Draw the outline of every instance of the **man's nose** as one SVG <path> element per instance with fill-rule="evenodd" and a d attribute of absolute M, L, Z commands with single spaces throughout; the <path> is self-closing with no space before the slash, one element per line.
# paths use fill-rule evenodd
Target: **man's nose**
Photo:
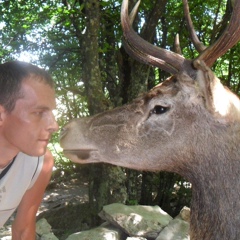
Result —
<path fill-rule="evenodd" d="M 54 115 L 53 114 L 52 112 L 51 115 L 49 118 L 50 118 L 49 121 L 48 127 L 48 131 L 51 133 L 58 131 L 59 127 L 59 126 L 56 120 Z"/>
<path fill-rule="evenodd" d="M 51 131 L 52 133 L 58 131 L 59 127 L 59 126 L 56 120 L 54 118 L 54 123 L 52 127 L 51 126 Z"/>

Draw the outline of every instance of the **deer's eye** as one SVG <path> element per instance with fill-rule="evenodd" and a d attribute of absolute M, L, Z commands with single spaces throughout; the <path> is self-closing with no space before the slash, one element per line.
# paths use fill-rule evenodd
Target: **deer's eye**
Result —
<path fill-rule="evenodd" d="M 169 109 L 169 107 L 165 107 L 160 105 L 156 105 L 151 111 L 150 114 L 162 114 L 168 111 Z"/>

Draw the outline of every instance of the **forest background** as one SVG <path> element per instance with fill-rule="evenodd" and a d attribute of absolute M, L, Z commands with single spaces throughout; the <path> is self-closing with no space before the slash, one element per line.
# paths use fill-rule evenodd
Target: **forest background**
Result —
<path fill-rule="evenodd" d="M 128 56 L 122 45 L 122 32 L 120 22 L 120 15 L 121 1 L 113 0 L 0 0 L 0 55 L 1 63 L 16 59 L 30 62 L 48 70 L 55 79 L 57 99 L 57 110 L 56 115 L 60 128 L 71 119 L 91 115 L 128 103 L 141 94 L 164 80 L 169 75 L 161 70 L 137 62 Z M 89 202 L 98 213 L 102 206 L 114 202 L 121 202 L 133 204 L 158 205 L 174 217 L 184 205 L 190 206 L 191 196 L 191 184 L 177 174 L 164 172 L 158 173 L 140 172 L 104 164 L 75 165 L 64 157 L 60 148 L 57 132 L 49 145 L 55 157 L 55 169 L 52 180 L 61 181 L 79 172 L 89 180 Z M 198 55 L 190 41 L 183 13 L 183 8 L 181 0 L 142 0 L 138 14 L 133 25 L 135 30 L 146 40 L 162 48 L 174 50 L 174 41 L 176 34 L 179 34 L 182 53 L 186 58 L 192 59 Z M 203 2 L 199 0 L 189 2 L 190 12 L 197 35 L 204 45 L 210 45 L 219 37 L 229 20 L 232 10 L 231 0 L 210 0 Z M 240 73 L 239 69 L 240 57 L 240 44 L 238 43 L 214 64 L 213 69 L 222 82 L 238 94 L 240 89 Z M 130 10 L 134 5 L 136 1 L 130 0 Z"/>

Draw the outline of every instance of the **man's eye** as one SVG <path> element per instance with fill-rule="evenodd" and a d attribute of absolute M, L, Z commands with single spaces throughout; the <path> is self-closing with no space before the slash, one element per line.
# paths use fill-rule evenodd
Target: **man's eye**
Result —
<path fill-rule="evenodd" d="M 36 111 L 38 112 L 34 112 L 35 115 L 40 116 L 44 113 L 40 111 Z"/>
<path fill-rule="evenodd" d="M 169 109 L 169 107 L 165 107 L 160 105 L 156 105 L 151 111 L 150 114 L 162 114 L 168 111 Z"/>

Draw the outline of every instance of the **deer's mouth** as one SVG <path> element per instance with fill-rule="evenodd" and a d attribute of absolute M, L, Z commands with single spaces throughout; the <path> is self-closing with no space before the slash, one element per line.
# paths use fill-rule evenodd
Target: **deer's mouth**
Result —
<path fill-rule="evenodd" d="M 100 160 L 97 149 L 64 149 L 63 151 L 64 155 L 72 161 L 76 163 L 82 163 L 80 164 L 89 163 L 99 162 Z"/>

